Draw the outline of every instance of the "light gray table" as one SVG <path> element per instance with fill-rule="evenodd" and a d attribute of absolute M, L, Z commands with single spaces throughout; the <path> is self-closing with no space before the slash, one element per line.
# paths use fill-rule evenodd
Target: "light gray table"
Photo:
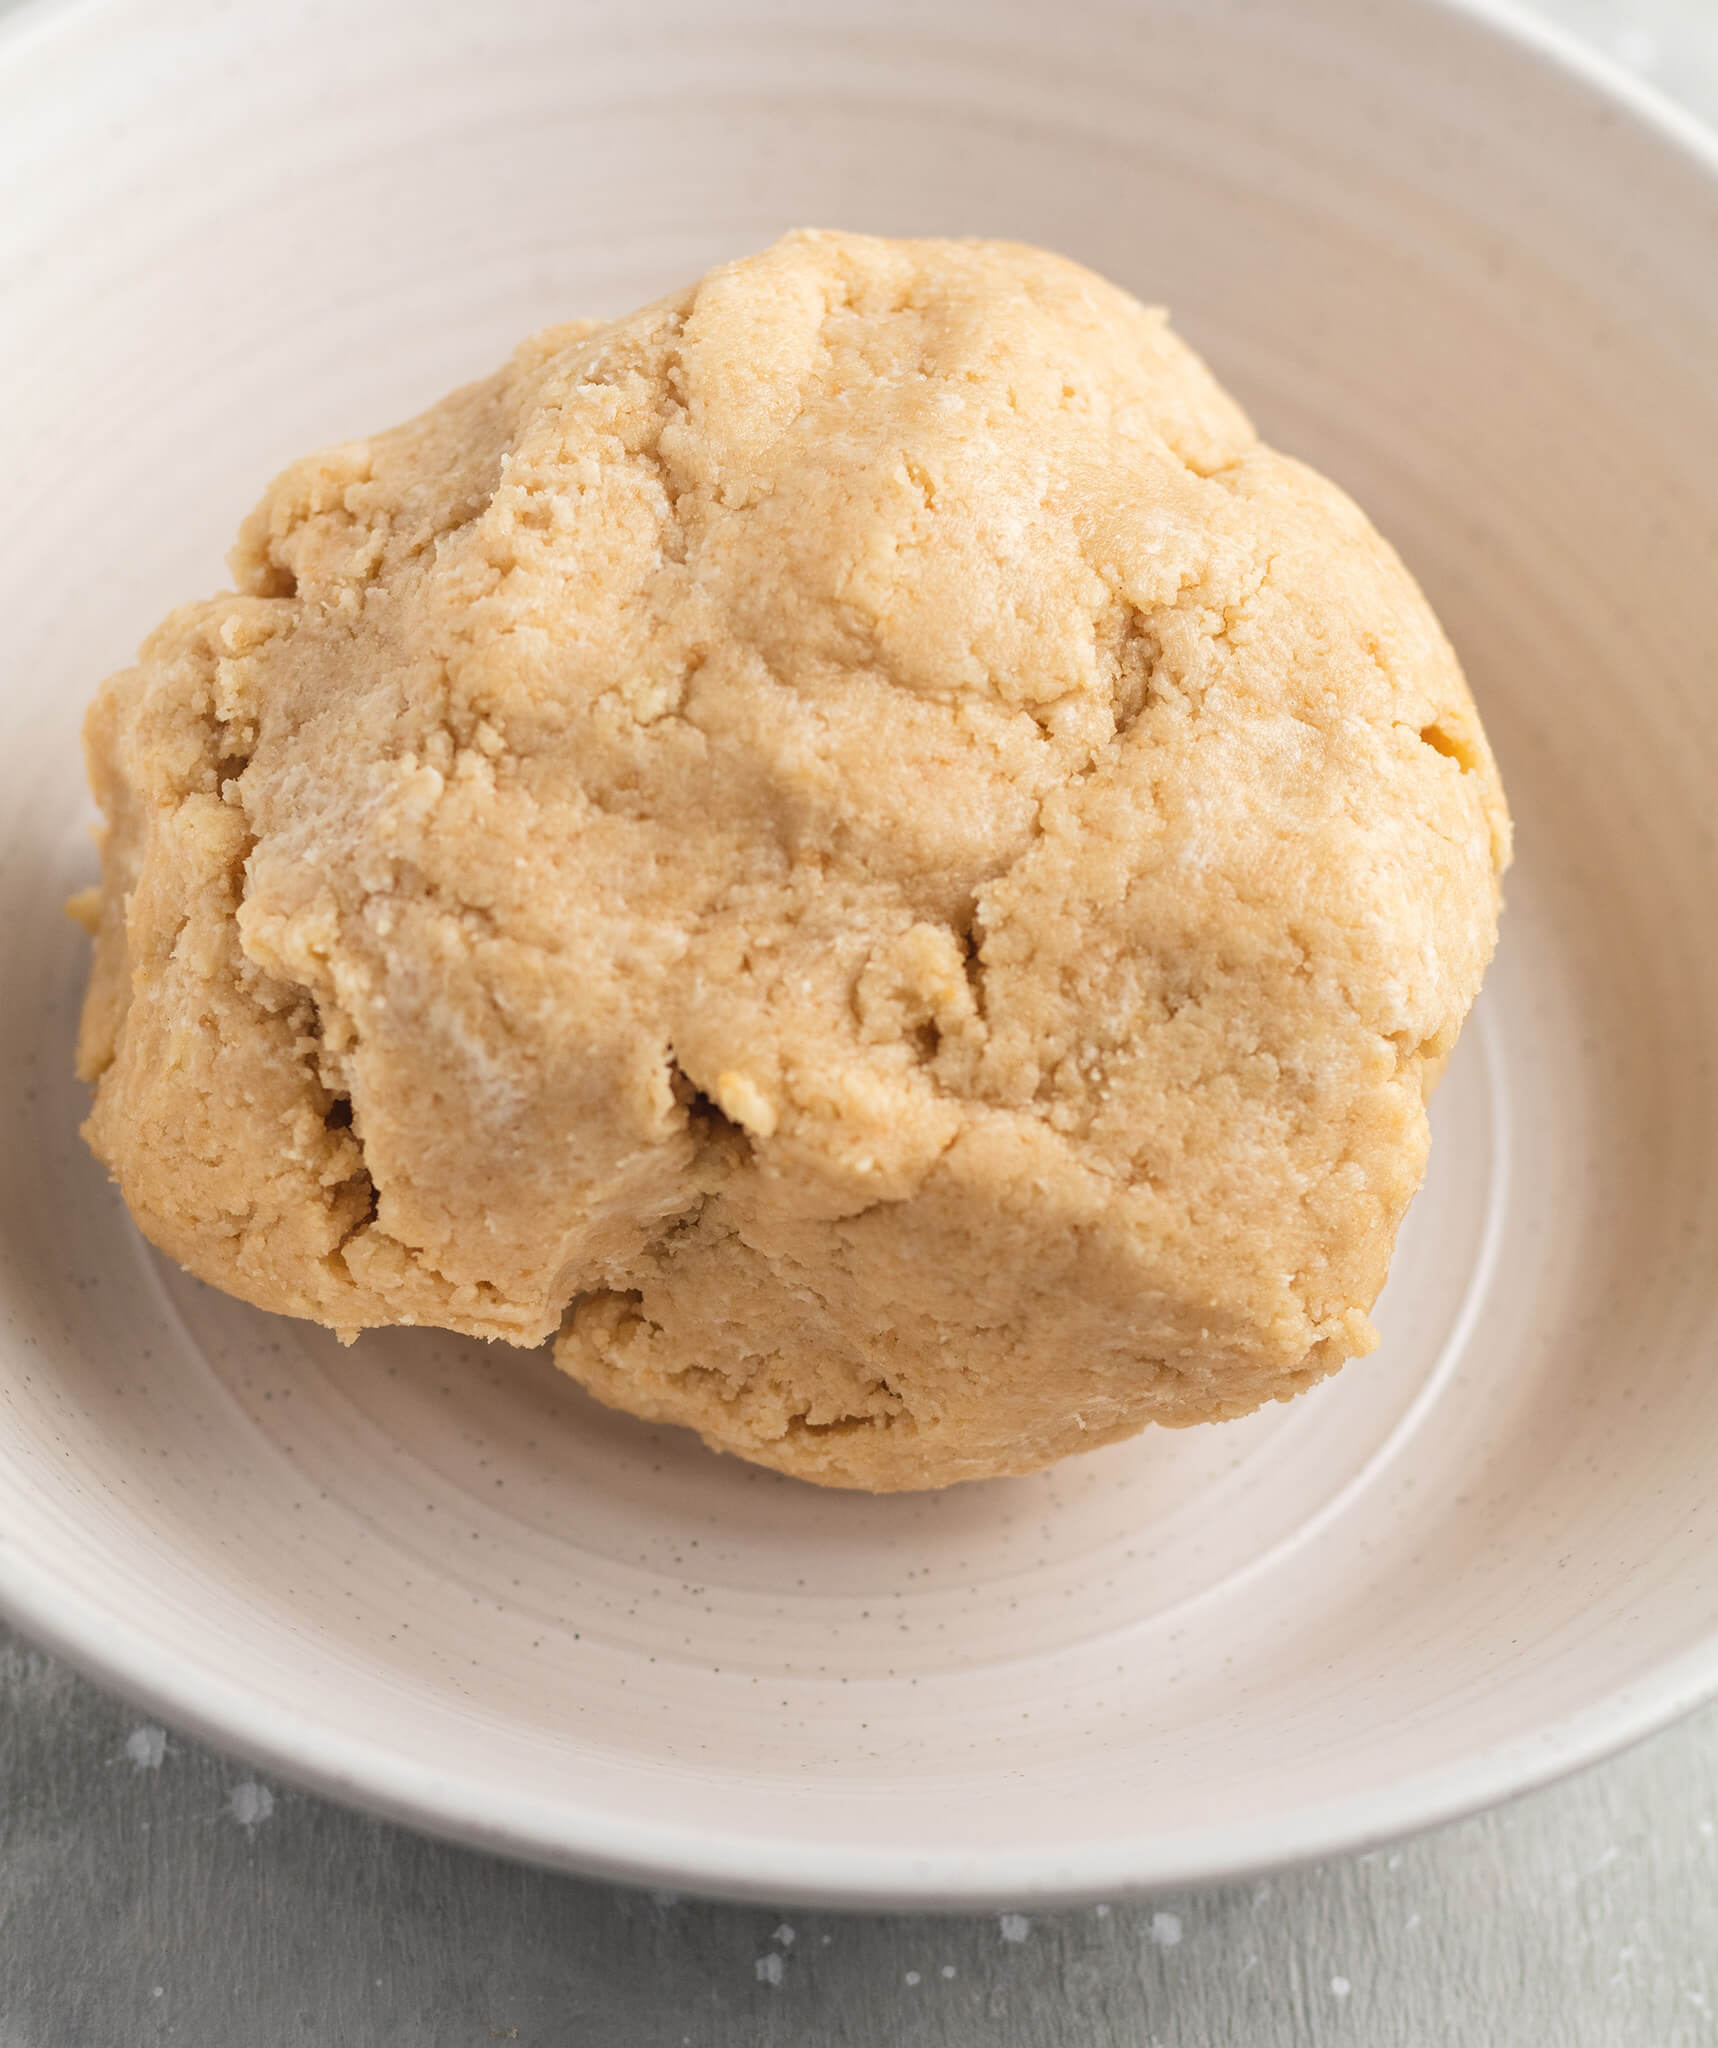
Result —
<path fill-rule="evenodd" d="M 168 1733 L 0 1631 L 0 2048 L 277 2048 L 484 2048 L 498 2040 L 546 2048 L 1281 2048 L 1351 2042 L 1379 2048 L 1673 2048 L 1718 2041 L 1718 1707 L 1558 1789 L 1398 1848 L 1239 1887 L 1053 1916 L 889 1919 L 711 1905 L 548 1876 L 429 1842 L 279 1785 Z M 1538 0 L 1545 10 L 1718 121 L 1718 0 Z"/>

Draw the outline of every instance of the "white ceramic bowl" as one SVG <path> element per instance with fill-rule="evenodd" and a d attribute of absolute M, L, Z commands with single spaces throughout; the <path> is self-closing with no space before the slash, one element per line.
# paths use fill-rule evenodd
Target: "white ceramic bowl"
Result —
<path fill-rule="evenodd" d="M 0 1601 L 23 1627 L 170 1719 L 334 1794 L 466 1840 L 583 1869 L 734 1894 L 887 1905 L 1069 1900 L 1235 1873 L 1407 1831 L 1540 1781 L 1657 1725 L 1718 1685 L 1718 690 L 1718 165 L 1701 137 L 1555 48 L 1448 6 L 1372 0 L 663 0 L 116 3 L 26 8 L 0 39 L 4 549 L 0 551 L 0 919 L 8 940 L 0 1037 Z M 213 1295 L 146 1250 L 74 1134 L 83 1098 L 67 1072 L 86 949 L 57 906 L 92 870 L 75 734 L 84 699 L 170 603 L 216 586 L 235 521 L 288 456 L 411 412 L 551 318 L 624 309 L 795 223 L 1011 235 L 1060 248 L 1166 303 L 1275 439 L 1343 479 L 1405 551 L 1465 654 L 1520 824 L 1502 953 L 1434 1111 L 1435 1154 L 1381 1310 L 1385 1348 L 1293 1407 L 1208 1432 L 1152 1435 L 1031 1479 L 879 1501 L 814 1492 L 593 1408 L 540 1357 L 417 1332 L 336 1344 Z"/>

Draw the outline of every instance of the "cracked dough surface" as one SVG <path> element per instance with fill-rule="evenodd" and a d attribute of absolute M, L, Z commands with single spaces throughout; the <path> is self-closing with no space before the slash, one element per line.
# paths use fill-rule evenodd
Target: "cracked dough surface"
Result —
<path fill-rule="evenodd" d="M 417 1322 L 537 1345 L 603 1400 L 812 1481 L 888 1490 L 1029 1469 L 1140 1429 L 1237 1415 L 1302 1389 L 1375 1341 L 1367 1315 L 1427 1154 L 1424 1100 L 1491 955 L 1509 827 L 1494 766 L 1454 656 L 1400 561 L 1335 486 L 1267 447 L 1159 314 L 1070 262 L 1025 247 L 804 233 L 623 320 L 553 328 L 414 422 L 289 468 L 245 524 L 232 561 L 238 591 L 174 612 L 90 711 L 88 757 L 109 829 L 80 1068 L 97 1086 L 87 1133 L 149 1237 L 201 1277 L 263 1306 L 338 1328 Z"/>

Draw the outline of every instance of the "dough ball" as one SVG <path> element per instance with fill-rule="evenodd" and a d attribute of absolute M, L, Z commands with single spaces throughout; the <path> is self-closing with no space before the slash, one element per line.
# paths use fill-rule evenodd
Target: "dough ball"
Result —
<path fill-rule="evenodd" d="M 624 320 L 553 328 L 410 424 L 289 468 L 246 523 L 232 560 L 238 591 L 174 613 L 90 713 L 90 770 L 108 822 L 97 950 L 80 1051 L 96 1096 L 87 1131 L 147 1235 L 196 1274 L 259 1305 L 336 1328 L 419 1323 L 539 1345 L 602 1400 L 806 1480 L 882 1491 L 1027 1470 L 1140 1429 L 1232 1417 L 1299 1391 L 1375 1341 L 1368 1314 L 1427 1153 L 1426 1097 L 1491 955 L 1509 830 L 1496 772 L 1455 659 L 1411 577 L 1340 490 L 1266 446 L 1158 313 L 1068 261 L 1021 246 L 800 233 Z"/>

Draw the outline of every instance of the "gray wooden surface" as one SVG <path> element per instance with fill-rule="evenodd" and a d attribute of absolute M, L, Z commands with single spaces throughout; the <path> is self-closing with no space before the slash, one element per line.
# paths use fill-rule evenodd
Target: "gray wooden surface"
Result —
<path fill-rule="evenodd" d="M 894 1919 L 718 1906 L 552 1877 L 432 1843 L 276 1784 L 156 1726 L 0 1631 L 0 2048 L 275 2048 L 486 2048 L 495 2041 L 567 2048 L 1253 2048 L 1356 2043 L 1372 2048 L 1667 2048 L 1718 2041 L 1718 1707 L 1564 1786 L 1399 1848 L 1230 1889 L 1054 1915 Z M 1542 9 L 1718 121 L 1718 0 L 1541 0 Z"/>

